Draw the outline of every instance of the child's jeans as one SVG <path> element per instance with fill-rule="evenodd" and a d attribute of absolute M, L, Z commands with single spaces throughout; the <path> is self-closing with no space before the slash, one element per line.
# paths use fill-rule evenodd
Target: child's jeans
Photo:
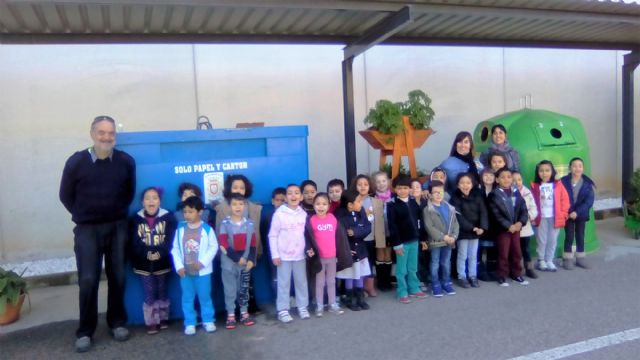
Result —
<path fill-rule="evenodd" d="M 575 235 L 576 249 L 577 253 L 584 253 L 584 241 L 586 220 L 573 220 L 569 219 L 566 221 L 565 232 L 564 253 L 572 253 L 572 247 Z"/>
<path fill-rule="evenodd" d="M 228 316 L 235 314 L 236 300 L 240 309 L 240 313 L 248 313 L 250 277 L 250 271 L 246 271 L 244 266 L 239 265 L 225 255 L 223 253 L 221 260 L 221 272 L 225 298 L 225 306 Z"/>
<path fill-rule="evenodd" d="M 165 321 L 168 320 L 170 302 L 167 295 L 166 280 L 166 274 L 162 274 L 160 275 L 141 275 L 140 277 L 143 285 L 144 295 L 144 301 L 142 306 L 145 325 L 150 326 L 159 325 L 161 321 Z"/>
<path fill-rule="evenodd" d="M 466 267 L 468 270 L 468 278 L 477 278 L 477 258 L 479 239 L 465 239 L 457 241 L 457 275 L 459 279 L 465 279 L 467 275 L 465 269 L 465 264 L 468 260 L 468 266 Z"/>
<path fill-rule="evenodd" d="M 324 293 L 324 288 L 326 283 L 328 304 L 332 304 L 336 303 L 336 275 L 337 259 L 334 257 L 330 258 L 319 258 L 322 265 L 322 270 L 316 274 L 315 281 L 315 290 L 316 302 L 319 308 L 321 309 L 323 305 Z"/>
<path fill-rule="evenodd" d="M 431 272 L 432 286 L 434 287 L 446 284 L 451 283 L 450 272 L 450 267 L 451 247 L 447 245 L 439 247 L 430 247 L 431 257 Z M 443 270 L 442 271 L 442 277 L 439 276 L 439 269 Z"/>
<path fill-rule="evenodd" d="M 539 260 L 543 260 L 546 262 L 551 262 L 555 256 L 555 254 L 559 229 L 554 228 L 554 218 L 541 218 L 539 226 L 536 228 L 537 250 Z"/>
<path fill-rule="evenodd" d="M 308 296 L 308 289 L 306 269 L 306 259 L 297 261 L 281 261 L 281 265 L 277 267 L 278 287 L 276 305 L 277 311 L 289 310 L 290 304 L 290 293 L 291 279 L 293 274 L 296 302 L 298 309 L 306 309 L 309 301 Z"/>
<path fill-rule="evenodd" d="M 140 277 L 143 285 L 144 297 L 144 302 L 149 305 L 151 305 L 155 302 L 159 300 L 167 300 L 166 273 L 161 275 L 141 275 Z"/>
<path fill-rule="evenodd" d="M 522 268 L 521 264 L 522 258 L 520 242 L 520 236 L 519 232 L 511 233 L 507 231 L 500 233 L 497 238 L 498 254 L 498 269 L 497 273 L 499 278 L 506 278 L 508 274 L 513 278 L 518 277 L 522 275 Z"/>
<path fill-rule="evenodd" d="M 195 275 L 186 275 L 180 279 L 180 281 L 182 292 L 182 306 L 184 317 L 184 326 L 195 326 L 197 322 L 196 320 L 197 316 L 194 306 L 194 300 L 197 294 L 200 305 L 202 322 L 214 322 L 214 306 L 212 301 L 211 284 L 211 274 L 201 276 Z"/>
<path fill-rule="evenodd" d="M 418 264 L 418 247 L 419 245 L 417 240 L 402 244 L 404 252 L 402 256 L 396 253 L 396 267 L 397 289 L 397 295 L 399 298 L 406 297 L 410 294 L 416 293 L 420 291 L 420 282 L 417 276 Z"/>

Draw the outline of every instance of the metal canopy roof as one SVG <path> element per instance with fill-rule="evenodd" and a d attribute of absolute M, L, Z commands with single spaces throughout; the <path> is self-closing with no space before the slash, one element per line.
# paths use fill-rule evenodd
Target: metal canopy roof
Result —
<path fill-rule="evenodd" d="M 0 43 L 183 43 L 197 42 L 278 43 L 326 43 L 347 44 L 360 37 L 381 21 L 407 5 L 411 6 L 412 22 L 383 42 L 387 44 L 439 44 L 627 49 L 640 48 L 640 5 L 620 2 L 588 0 L 425 0 L 402 1 L 398 0 L 374 1 L 359 0 L 345 1 L 319 0 L 315 1 L 173 0 L 114 0 L 58 1 L 0 0 Z"/>

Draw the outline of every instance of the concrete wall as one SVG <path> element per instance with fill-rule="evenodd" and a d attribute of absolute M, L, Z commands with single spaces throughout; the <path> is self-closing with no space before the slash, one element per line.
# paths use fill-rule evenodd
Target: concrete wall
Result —
<path fill-rule="evenodd" d="M 25 46 L 0 45 L 0 160 L 3 182 L 0 192 L 0 262 L 72 255 L 72 222 L 57 198 L 60 175 L 66 158 L 77 150 L 90 145 L 89 123 L 96 114 L 113 115 L 126 131 L 193 129 L 198 114 L 208 115 L 216 127 L 233 127 L 237 122 L 263 121 L 270 125 L 307 124 L 309 128 L 310 175 L 323 189 L 328 179 L 345 177 L 341 80 L 341 46 L 227 46 L 185 45 Z M 361 120 L 378 98 L 404 99 L 408 91 L 417 88 L 424 89 L 432 98 L 437 117 L 433 125 L 437 132 L 418 153 L 418 167 L 429 170 L 447 156 L 455 132 L 473 129 L 477 122 L 503 112 L 518 109 L 520 96 L 532 94 L 534 106 L 575 116 L 584 121 L 591 143 L 595 177 L 601 191 L 620 192 L 620 53 L 608 51 L 531 50 L 490 48 L 409 47 L 377 47 L 357 59 L 354 65 L 357 129 L 365 128 Z M 376 169 L 378 154 L 357 138 L 358 172 L 370 172 Z"/>

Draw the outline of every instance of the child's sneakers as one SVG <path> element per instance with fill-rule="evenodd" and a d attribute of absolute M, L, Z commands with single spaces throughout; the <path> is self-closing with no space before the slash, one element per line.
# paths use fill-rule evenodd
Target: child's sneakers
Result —
<path fill-rule="evenodd" d="M 287 310 L 283 310 L 278 313 L 278 320 L 282 322 L 283 323 L 288 323 L 292 321 L 293 321 L 293 319 Z"/>
<path fill-rule="evenodd" d="M 512 278 L 512 280 L 521 285 L 525 286 L 529 284 L 530 283 L 521 276 L 517 276 L 519 277 Z"/>
<path fill-rule="evenodd" d="M 191 325 L 189 325 L 185 327 L 184 334 L 190 336 L 194 335 L 196 334 L 196 330 L 195 326 Z"/>
<path fill-rule="evenodd" d="M 203 323 L 203 325 L 204 328 L 207 333 L 212 333 L 216 331 L 216 327 L 214 323 L 212 322 L 207 322 Z"/>
<path fill-rule="evenodd" d="M 574 266 L 573 261 L 573 259 L 569 258 L 563 258 L 562 263 L 563 268 L 566 270 L 573 270 Z"/>
<path fill-rule="evenodd" d="M 315 315 L 317 317 L 323 317 L 324 310 L 322 305 L 321 307 L 320 305 L 316 308 Z"/>
<path fill-rule="evenodd" d="M 479 287 L 479 283 L 477 278 L 475 277 L 473 277 L 469 279 L 470 286 L 473 288 L 477 288 Z"/>
<path fill-rule="evenodd" d="M 304 320 L 310 318 L 310 315 L 306 307 L 305 308 L 301 307 L 298 310 L 300 318 Z"/>
<path fill-rule="evenodd" d="M 328 311 L 331 313 L 338 315 L 340 315 L 344 313 L 344 312 L 337 303 L 333 303 L 335 304 L 331 304 Z"/>
<path fill-rule="evenodd" d="M 442 287 L 442 288 L 446 294 L 451 296 L 456 294 L 456 292 L 451 283 L 445 283 Z"/>
<path fill-rule="evenodd" d="M 432 295 L 437 298 L 442 297 L 443 295 L 443 291 L 441 286 L 439 285 L 432 285 Z"/>
<path fill-rule="evenodd" d="M 461 278 L 459 279 L 458 280 L 458 285 L 462 288 L 469 288 L 470 286 L 470 285 L 469 281 L 465 278 Z"/>
<path fill-rule="evenodd" d="M 397 300 L 402 304 L 407 304 L 411 303 L 411 301 L 408 296 L 403 296 L 405 297 L 401 297 Z"/>
<path fill-rule="evenodd" d="M 420 299 L 424 299 L 428 297 L 428 296 L 425 292 L 419 291 L 418 292 L 411 294 L 409 294 L 409 297 L 414 298 Z"/>
<path fill-rule="evenodd" d="M 235 329 L 237 325 L 235 315 L 229 315 L 225 323 L 225 328 L 228 329 Z"/>
<path fill-rule="evenodd" d="M 251 317 L 249 313 L 241 313 L 241 317 L 240 322 L 245 326 L 251 326 L 255 324 L 255 320 Z"/>
<path fill-rule="evenodd" d="M 509 283 L 505 280 L 507 279 L 500 277 L 502 278 L 498 278 L 498 282 L 499 286 L 504 287 L 508 287 L 509 285 Z"/>
<path fill-rule="evenodd" d="M 546 261 L 547 271 L 553 272 L 556 272 L 557 270 L 557 269 L 553 261 L 548 261 L 547 263 Z"/>
<path fill-rule="evenodd" d="M 548 271 L 547 263 L 543 260 L 538 260 L 538 262 L 537 266 L 538 270 L 543 271 Z"/>

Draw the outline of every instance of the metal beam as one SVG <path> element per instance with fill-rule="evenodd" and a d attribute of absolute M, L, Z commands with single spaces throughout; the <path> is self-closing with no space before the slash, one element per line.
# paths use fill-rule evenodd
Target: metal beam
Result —
<path fill-rule="evenodd" d="M 346 180 L 347 185 L 356 176 L 357 168 L 356 160 L 355 125 L 354 102 L 353 77 L 353 57 L 352 57 L 342 61 L 343 102 L 344 114 L 344 126 L 345 146 Z"/>
<path fill-rule="evenodd" d="M 31 45 L 41 44 L 54 45 L 65 44 L 69 45 L 78 44 L 239 44 L 268 44 L 272 45 L 279 44 L 324 45 L 343 45 L 355 39 L 354 37 L 331 36 L 293 35 L 245 35 L 241 34 L 235 35 L 205 34 L 141 34 L 137 33 L 123 34 L 34 34 L 12 34 L 0 33 L 0 44 Z"/>
<path fill-rule="evenodd" d="M 367 50 L 390 37 L 402 29 L 413 21 L 413 14 L 411 6 L 406 6 L 397 12 L 387 17 L 369 29 L 359 38 L 344 48 L 344 59 L 353 58 L 363 53 Z"/>
<path fill-rule="evenodd" d="M 234 35 L 208 34 L 101 34 L 94 33 L 90 34 L 17 34 L 0 32 L 0 44 L 30 45 L 41 44 L 53 45 L 66 44 L 281 44 L 322 45 L 343 45 L 353 43 L 356 39 L 355 37 L 330 35 L 326 36 L 306 35 L 264 35 L 238 34 Z M 637 43 L 607 42 L 593 42 L 541 41 L 486 39 L 434 38 L 404 37 L 394 36 L 377 45 L 436 46 L 504 47 L 515 48 L 546 48 L 569 49 L 618 50 L 627 50 L 631 51 L 639 47 Z"/>
<path fill-rule="evenodd" d="M 637 43 L 614 42 L 594 41 L 585 42 L 575 41 L 564 41 L 560 40 L 556 41 L 546 40 L 513 40 L 482 38 L 436 38 L 396 36 L 381 43 L 380 45 L 433 46 L 458 46 L 481 47 L 531 48 L 538 48 L 600 50 L 627 50 L 631 51 L 639 47 Z"/>
<path fill-rule="evenodd" d="M 354 101 L 353 78 L 353 61 L 355 57 L 363 53 L 368 49 L 376 45 L 390 37 L 412 22 L 413 20 L 412 6 L 406 6 L 396 12 L 390 15 L 369 29 L 359 38 L 352 42 L 343 49 L 344 53 L 344 59 L 342 63 L 343 96 L 344 118 L 345 152 L 347 183 L 356 176 L 357 171 L 356 156 L 356 143 L 355 124 Z"/>
<path fill-rule="evenodd" d="M 634 165 L 634 73 L 635 69 L 640 65 L 640 48 L 624 56 L 624 62 L 622 68 L 622 195 L 623 201 L 627 201 L 631 200 L 632 194 L 631 192 L 630 181 L 633 175 Z"/>

